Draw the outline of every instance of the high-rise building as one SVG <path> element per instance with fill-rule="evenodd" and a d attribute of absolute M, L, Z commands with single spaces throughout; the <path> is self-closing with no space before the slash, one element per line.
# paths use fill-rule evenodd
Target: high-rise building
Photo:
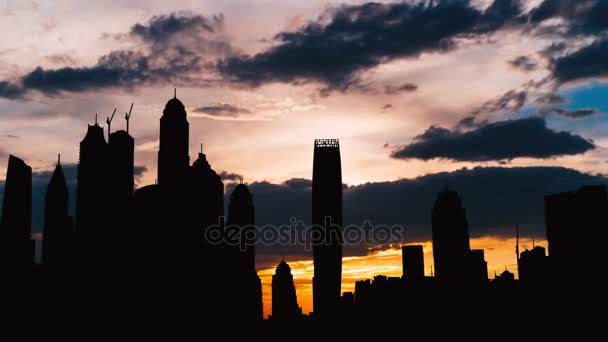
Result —
<path fill-rule="evenodd" d="M 527 249 L 521 253 L 518 261 L 519 275 L 519 279 L 522 285 L 528 288 L 543 288 L 548 284 L 550 273 L 550 267 L 549 260 L 546 254 L 546 250 L 541 246 L 534 246 L 531 251 Z"/>
<path fill-rule="evenodd" d="M 189 154 L 189 125 L 185 108 L 181 101 L 174 97 L 166 103 L 160 122 L 160 137 L 158 157 L 158 184 L 172 186 L 172 185 L 186 182 L 190 163 Z"/>
<path fill-rule="evenodd" d="M 403 275 L 406 281 L 419 281 L 424 279 L 424 262 L 423 245 L 410 245 L 408 246 L 402 246 L 402 259 Z"/>
<path fill-rule="evenodd" d="M 298 319 L 301 315 L 301 310 L 298 305 L 296 291 L 294 284 L 293 277 L 291 273 L 291 269 L 287 263 L 283 260 L 279 264 L 276 269 L 275 273 L 272 278 L 272 319 L 285 321 Z"/>
<path fill-rule="evenodd" d="M 125 209 L 129 206 L 133 196 L 134 188 L 134 139 L 129 133 L 123 130 L 119 130 L 110 134 L 108 143 L 109 151 L 108 159 L 109 163 L 108 171 L 109 175 L 113 210 L 118 210 Z"/>
<path fill-rule="evenodd" d="M 435 271 L 435 277 L 443 284 L 450 283 L 452 284 L 462 282 L 467 278 L 469 266 L 470 252 L 468 225 L 466 213 L 459 196 L 455 191 L 446 189 L 439 194 L 434 204 L 432 212 L 432 228 L 433 252 Z"/>
<path fill-rule="evenodd" d="M 23 272 L 28 270 L 33 261 L 33 241 L 31 237 L 32 203 L 32 169 L 22 160 L 12 155 L 9 156 L 7 173 L 5 182 L 2 215 L 0 219 L 0 272 Z"/>
<path fill-rule="evenodd" d="M 79 160 L 77 176 L 75 231 L 80 255 L 79 260 L 84 263 L 105 260 L 105 255 L 110 250 L 103 244 L 107 239 L 108 228 L 107 221 L 107 211 L 110 203 L 108 183 L 109 177 L 107 170 L 108 162 L 108 148 L 104 136 L 104 131 L 96 121 L 94 125 L 89 125 L 86 135 L 80 144 Z"/>
<path fill-rule="evenodd" d="M 243 284 L 240 292 L 242 298 L 239 304 L 242 308 L 240 311 L 244 319 L 251 320 L 258 320 L 263 318 L 262 295 L 261 281 L 257 274 L 255 266 L 255 243 L 256 239 L 255 216 L 255 209 L 252 195 L 247 186 L 243 184 L 238 184 L 234 189 L 231 195 L 228 211 L 228 226 L 232 229 L 238 229 L 238 244 L 233 244 L 233 248 L 236 248 L 238 259 L 238 272 L 239 284 Z"/>
<path fill-rule="evenodd" d="M 473 285 L 480 286 L 487 285 L 488 281 L 488 276 L 487 263 L 485 260 L 485 254 L 483 249 L 476 249 L 470 251 L 470 261 L 469 265 L 470 279 Z"/>
<path fill-rule="evenodd" d="M 315 230 L 313 244 L 314 269 L 313 284 L 313 309 L 315 317 L 330 317 L 338 308 L 340 298 L 342 266 L 342 244 L 343 240 L 342 233 L 343 215 L 341 165 L 339 143 L 338 139 L 315 139 L 313 170 L 312 201 L 312 223 Z"/>
<path fill-rule="evenodd" d="M 62 166 L 59 160 L 47 187 L 45 203 L 43 238 L 41 264 L 46 268 L 52 271 L 56 271 L 67 270 L 74 259 L 73 250 L 74 237 L 72 217 L 68 214 L 68 190 Z"/>
<path fill-rule="evenodd" d="M 220 176 L 212 168 L 206 158 L 206 155 L 201 151 L 191 167 L 190 174 L 190 183 L 187 190 L 191 192 L 193 208 L 193 212 L 197 217 L 194 219 L 200 227 L 206 228 L 210 225 L 215 225 L 219 224 L 219 218 L 224 216 L 224 185 Z"/>
<path fill-rule="evenodd" d="M 561 274 L 562 282 L 575 281 L 583 276 L 597 271 L 603 264 L 605 257 L 602 252 L 601 239 L 588 239 L 588 241 L 582 241 L 572 237 L 604 231 L 608 228 L 608 191 L 606 185 L 598 186 L 585 186 L 576 191 L 545 196 L 545 221 L 551 267 L 555 275 Z"/>

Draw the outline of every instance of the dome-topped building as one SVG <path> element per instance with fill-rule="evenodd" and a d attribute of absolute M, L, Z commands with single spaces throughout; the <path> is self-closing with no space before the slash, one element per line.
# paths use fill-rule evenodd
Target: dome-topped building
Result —
<path fill-rule="evenodd" d="M 272 318 L 276 320 L 286 321 L 291 320 L 295 320 L 301 316 L 301 310 L 297 303 L 296 289 L 295 288 L 290 266 L 283 260 L 278 265 L 272 278 Z"/>
<path fill-rule="evenodd" d="M 185 108 L 181 101 L 174 97 L 166 103 L 160 122 L 160 137 L 158 157 L 158 185 L 168 184 L 170 186 L 183 183 L 186 179 L 190 162 L 189 153 L 189 125 Z"/>
<path fill-rule="evenodd" d="M 447 189 L 439 193 L 433 207 L 432 214 L 432 226 L 433 252 L 435 271 L 435 275 L 439 280 L 448 282 L 466 277 L 468 271 L 470 250 L 468 226 L 465 209 L 457 192 Z"/>

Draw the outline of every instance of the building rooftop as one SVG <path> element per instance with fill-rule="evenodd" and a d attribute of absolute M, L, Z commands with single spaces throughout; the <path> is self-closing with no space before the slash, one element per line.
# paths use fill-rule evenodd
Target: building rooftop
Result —
<path fill-rule="evenodd" d="M 339 147 L 339 140 L 337 139 L 315 139 L 315 148 L 330 147 Z"/>

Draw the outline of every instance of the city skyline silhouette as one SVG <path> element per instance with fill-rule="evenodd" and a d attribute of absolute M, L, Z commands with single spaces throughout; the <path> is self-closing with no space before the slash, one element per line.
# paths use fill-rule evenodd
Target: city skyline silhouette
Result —
<path fill-rule="evenodd" d="M 104 305 L 100 298 L 141 298 L 133 292 L 137 286 L 158 282 L 150 291 L 160 286 L 174 295 L 161 299 L 161 307 L 169 309 L 175 305 L 169 298 L 177 298 L 187 306 L 205 305 L 218 319 L 290 321 L 305 319 L 330 320 L 367 316 L 420 295 L 431 296 L 440 306 L 455 291 L 466 291 L 475 301 L 487 296 L 536 296 L 551 284 L 581 286 L 576 280 L 560 280 L 563 267 L 592 271 L 596 266 L 581 258 L 582 252 L 568 234 L 569 228 L 582 222 L 587 229 L 602 229 L 607 224 L 608 192 L 606 185 L 585 186 L 572 192 L 544 195 L 548 250 L 538 245 L 520 251 L 520 227 L 516 226 L 514 248 L 518 278 L 507 269 L 490 279 L 484 249 L 471 249 L 467 213 L 458 193 L 444 184 L 444 189 L 438 192 L 431 211 L 433 264 L 430 277 L 425 273 L 424 246 L 408 244 L 401 235 L 397 241 L 387 240 L 401 249 L 402 277 L 375 274 L 372 279 L 356 280 L 353 291 L 342 291 L 343 247 L 351 241 L 343 223 L 343 190 L 339 143 L 337 139 L 315 139 L 312 182 L 311 229 L 304 237 L 311 239 L 312 274 L 313 310 L 306 314 L 299 305 L 291 269 L 283 257 L 272 277 L 272 313 L 264 310 L 264 293 L 256 264 L 256 245 L 281 245 L 280 241 L 260 240 L 257 235 L 269 233 L 256 225 L 256 196 L 241 179 L 229 194 L 228 207 L 224 208 L 225 191 L 221 176 L 210 167 L 202 148 L 197 158 L 190 166 L 187 113 L 181 101 L 175 96 L 167 102 L 160 120 L 161 130 L 158 166 L 159 182 L 136 189 L 134 185 L 134 138 L 126 131 L 108 132 L 108 142 L 97 121 L 88 127 L 80 146 L 80 161 L 78 165 L 74 219 L 69 214 L 70 196 L 59 154 L 46 191 L 41 251 L 37 251 L 32 234 L 32 169 L 21 159 L 10 155 L 0 223 L 3 274 L 27 278 L 38 277 L 51 288 L 61 289 L 67 298 L 99 288 L 106 293 L 92 302 Z M 80 279 L 83 287 L 71 293 L 64 288 L 73 279 Z M 118 287 L 114 280 L 118 277 L 125 283 Z M 594 254 L 597 262 L 602 255 Z"/>
<path fill-rule="evenodd" d="M 35 1 L 0 2 L 0 27 L 4 33 L 0 49 L 0 231 L 0 274 L 7 287 L 3 301 L 17 317 L 59 318 L 59 309 L 92 321 L 107 312 L 126 317 L 181 317 L 204 322 L 255 321 L 270 327 L 276 322 L 370 321 L 399 319 L 413 326 L 424 317 L 439 327 L 454 317 L 468 317 L 471 324 L 503 318 L 509 310 L 517 311 L 504 321 L 538 322 L 532 314 L 574 317 L 562 307 L 584 303 L 598 292 L 595 277 L 604 258 L 597 234 L 608 228 L 606 204 L 608 181 L 608 81 L 608 24 L 608 6 L 601 0 L 384 0 L 372 2 L 343 0 L 161 2 L 157 0 L 134 3 L 60 0 L 50 3 Z"/>

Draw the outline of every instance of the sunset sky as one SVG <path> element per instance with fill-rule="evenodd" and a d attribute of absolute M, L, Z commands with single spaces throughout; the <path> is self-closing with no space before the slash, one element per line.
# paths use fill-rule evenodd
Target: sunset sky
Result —
<path fill-rule="evenodd" d="M 228 192 L 240 174 L 254 195 L 259 224 L 287 224 L 291 216 L 308 222 L 314 138 L 340 138 L 346 223 L 361 224 L 364 220 L 407 227 L 404 243 L 423 242 L 430 254 L 430 211 L 436 194 L 446 185 L 459 192 L 468 213 L 473 248 L 485 248 L 490 276 L 514 263 L 514 225 L 520 223 L 525 244 L 531 247 L 531 240 L 544 241 L 543 194 L 577 189 L 584 184 L 605 184 L 608 171 L 608 82 L 608 1 L 598 0 L 519 0 L 349 1 L 301 0 L 144 1 L 0 0 L 0 180 L 5 178 L 8 154 L 19 156 L 34 168 L 34 232 L 40 232 L 41 198 L 59 152 L 73 191 L 79 142 L 98 112 L 100 124 L 117 108 L 112 130 L 125 129 L 124 113 L 135 102 L 130 125 L 136 144 L 137 186 L 155 182 L 160 115 L 175 88 L 189 115 L 191 160 L 202 144 L 213 169 L 223 173 Z M 401 275 L 400 252 L 387 246 L 348 246 L 345 250 L 343 291 L 353 290 L 354 281 L 378 274 Z M 258 250 L 258 269 L 265 285 L 283 255 L 291 265 L 298 287 L 299 301 L 306 313 L 311 310 L 312 255 L 298 246 L 285 247 L 261 246 Z M 269 286 L 264 287 L 265 314 L 270 314 Z"/>

